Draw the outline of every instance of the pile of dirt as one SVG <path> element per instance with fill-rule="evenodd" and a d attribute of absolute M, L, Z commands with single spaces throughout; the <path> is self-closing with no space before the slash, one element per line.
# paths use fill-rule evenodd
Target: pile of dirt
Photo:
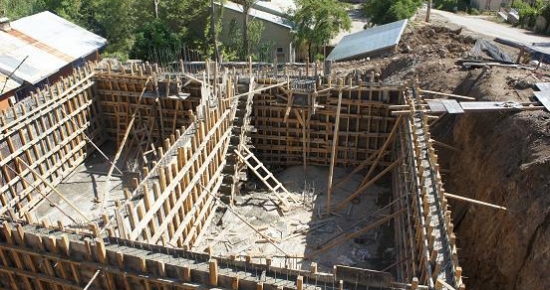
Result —
<path fill-rule="evenodd" d="M 440 58 L 454 58 L 465 57 L 475 43 L 477 39 L 470 35 L 463 35 L 461 28 L 454 30 L 445 27 L 429 25 L 425 25 L 423 26 L 417 27 L 404 34 L 399 45 L 399 51 L 403 53 L 412 53 L 423 58 L 431 58 L 435 57 Z"/>

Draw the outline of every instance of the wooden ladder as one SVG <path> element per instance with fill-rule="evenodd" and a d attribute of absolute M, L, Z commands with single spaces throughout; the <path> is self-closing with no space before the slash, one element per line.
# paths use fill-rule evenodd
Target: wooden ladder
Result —
<path fill-rule="evenodd" d="M 238 150 L 233 150 L 236 154 L 253 172 L 257 176 L 275 195 L 281 202 L 284 210 L 290 209 L 290 204 L 287 198 L 290 198 L 293 202 L 297 203 L 298 201 L 274 176 L 256 157 L 246 146 L 240 146 L 243 153 L 242 155 Z M 284 196 L 278 193 L 277 190 L 281 190 L 284 194 Z M 259 172 L 264 172 L 268 174 L 263 175 Z M 276 185 L 272 186 L 271 182 Z"/>

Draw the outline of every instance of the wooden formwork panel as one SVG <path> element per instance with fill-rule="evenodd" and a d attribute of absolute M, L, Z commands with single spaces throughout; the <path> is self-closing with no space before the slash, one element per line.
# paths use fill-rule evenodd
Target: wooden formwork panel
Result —
<path fill-rule="evenodd" d="M 83 161 L 89 152 L 87 145 L 87 137 L 99 143 L 104 139 L 102 133 L 102 125 L 99 111 L 95 105 L 92 90 L 94 72 L 91 66 L 86 66 L 78 69 L 72 74 L 53 85 L 37 91 L 27 98 L 0 114 L 0 204 L 0 214 L 4 214 L 13 210 L 20 218 L 30 218 L 30 215 L 24 216 L 52 189 L 43 181 L 45 180 L 55 186 L 61 182 L 71 171 Z"/>
<path fill-rule="evenodd" d="M 118 205 L 113 215 L 109 216 L 99 233 L 106 229 L 109 236 L 177 247 L 192 247 L 201 237 L 204 229 L 210 222 L 218 205 L 215 196 L 223 181 L 222 171 L 225 165 L 232 123 L 235 113 L 235 102 L 223 101 L 219 99 L 215 108 L 205 104 L 196 105 L 190 102 L 182 106 L 195 106 L 197 112 L 201 111 L 201 117 L 196 116 L 193 111 L 180 111 L 187 113 L 188 126 L 178 129 L 167 135 L 162 147 L 157 148 L 156 162 L 150 167 L 144 169 L 143 178 L 132 192 L 128 194 L 126 201 Z"/>
<path fill-rule="evenodd" d="M 313 92 L 309 94 L 295 92 L 291 94 L 282 90 L 276 94 L 259 94 L 255 96 L 252 117 L 255 133 L 251 134 L 254 146 L 260 159 L 268 164 L 286 166 L 307 163 L 313 165 L 326 165 L 330 164 L 339 88 L 330 88 L 321 93 Z M 397 119 L 390 114 L 389 106 L 399 98 L 401 91 L 398 87 L 379 88 L 359 87 L 342 87 L 342 102 L 338 132 L 338 141 L 335 159 L 337 166 L 356 166 L 373 154 L 377 153 L 379 149 L 384 143 Z M 390 164 L 391 157 L 388 153 L 379 165 L 386 166 Z M 311 104 L 312 94 L 315 104 Z M 307 156 L 304 161 L 304 151 Z"/>
<path fill-rule="evenodd" d="M 103 72 L 96 77 L 96 91 L 101 109 L 105 118 L 106 132 L 115 140 L 120 141 L 133 112 L 137 112 L 141 123 L 146 124 L 148 130 L 142 134 L 147 134 L 151 141 L 158 142 L 173 134 L 176 129 L 191 124 L 191 112 L 195 111 L 200 102 L 200 86 L 198 92 L 194 90 L 192 94 L 185 91 L 195 87 L 190 85 L 180 89 L 176 88 L 169 89 L 175 81 L 166 80 L 159 82 L 155 74 L 129 75 L 110 71 Z"/>

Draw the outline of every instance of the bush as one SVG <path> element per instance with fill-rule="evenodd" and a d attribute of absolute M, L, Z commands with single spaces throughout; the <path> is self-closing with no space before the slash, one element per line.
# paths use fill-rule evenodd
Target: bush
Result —
<path fill-rule="evenodd" d="M 369 20 L 372 23 L 378 25 L 384 24 L 412 17 L 421 6 L 423 1 L 421 0 L 369 0 L 362 5 L 362 10 L 364 14 Z"/>
<path fill-rule="evenodd" d="M 516 0 L 512 6 L 514 8 L 518 11 L 519 17 L 519 24 L 522 26 L 527 25 L 528 28 L 531 28 L 535 26 L 537 16 L 541 13 L 544 4 L 539 0 L 533 6 L 530 4 L 520 0 Z"/>
<path fill-rule="evenodd" d="M 315 55 L 315 61 L 320 61 L 320 62 L 324 61 L 324 57 L 325 58 L 323 54 L 319 53 Z"/>
<path fill-rule="evenodd" d="M 434 3 L 434 7 L 437 9 L 442 10 L 449 11 L 453 12 L 455 7 L 456 7 L 458 11 L 467 11 L 468 5 L 469 5 L 467 1 L 468 0 L 435 0 Z"/>
<path fill-rule="evenodd" d="M 468 12 L 469 14 L 474 15 L 479 15 L 480 13 L 478 9 L 474 8 L 470 8 Z"/>

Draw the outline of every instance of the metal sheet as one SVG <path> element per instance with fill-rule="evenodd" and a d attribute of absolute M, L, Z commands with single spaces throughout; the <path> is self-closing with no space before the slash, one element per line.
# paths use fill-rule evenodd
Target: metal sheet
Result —
<path fill-rule="evenodd" d="M 355 57 L 364 56 L 369 53 L 389 48 L 398 44 L 402 34 L 407 24 L 407 19 L 395 22 L 378 26 L 345 36 L 329 55 L 326 60 L 335 61 L 350 59 Z"/>
<path fill-rule="evenodd" d="M 443 112 L 447 112 L 447 110 L 443 104 L 442 105 L 441 100 L 428 99 L 424 100 L 427 102 L 429 107 L 431 111 L 436 113 Z"/>
<path fill-rule="evenodd" d="M 287 19 L 274 14 L 263 11 L 257 9 L 251 8 L 249 14 L 251 18 L 256 18 L 261 19 L 268 22 L 282 26 L 290 29 L 291 27 L 290 23 Z M 226 1 L 223 5 L 224 9 L 228 9 L 239 13 L 243 13 L 242 6 L 232 2 Z M 219 5 L 217 2 L 215 5 Z"/>
<path fill-rule="evenodd" d="M 38 14 L 22 18 L 11 23 L 12 31 L 8 32 L 0 31 L 0 72 L 7 75 L 13 72 L 12 79 L 20 83 L 26 82 L 35 84 L 58 71 L 63 67 L 89 54 L 105 45 L 106 40 L 72 23 L 49 12 L 43 12 Z M 27 56 L 27 58 L 17 70 L 16 69 Z"/>
<path fill-rule="evenodd" d="M 541 91 L 550 91 L 550 83 L 536 83 L 536 87 Z"/>
<path fill-rule="evenodd" d="M 107 43 L 105 39 L 50 12 L 46 11 L 31 16 L 20 19 L 11 23 L 12 28 L 40 42 L 76 59 L 81 57 L 86 56 L 102 47 Z"/>
<path fill-rule="evenodd" d="M 549 112 L 550 110 L 550 91 L 545 91 L 541 92 L 534 92 L 534 93 L 536 97 L 543 105 Z"/>
<path fill-rule="evenodd" d="M 445 107 L 450 114 L 457 114 L 464 113 L 464 111 L 460 105 L 456 100 L 446 99 L 448 100 L 441 100 L 441 102 Z"/>

